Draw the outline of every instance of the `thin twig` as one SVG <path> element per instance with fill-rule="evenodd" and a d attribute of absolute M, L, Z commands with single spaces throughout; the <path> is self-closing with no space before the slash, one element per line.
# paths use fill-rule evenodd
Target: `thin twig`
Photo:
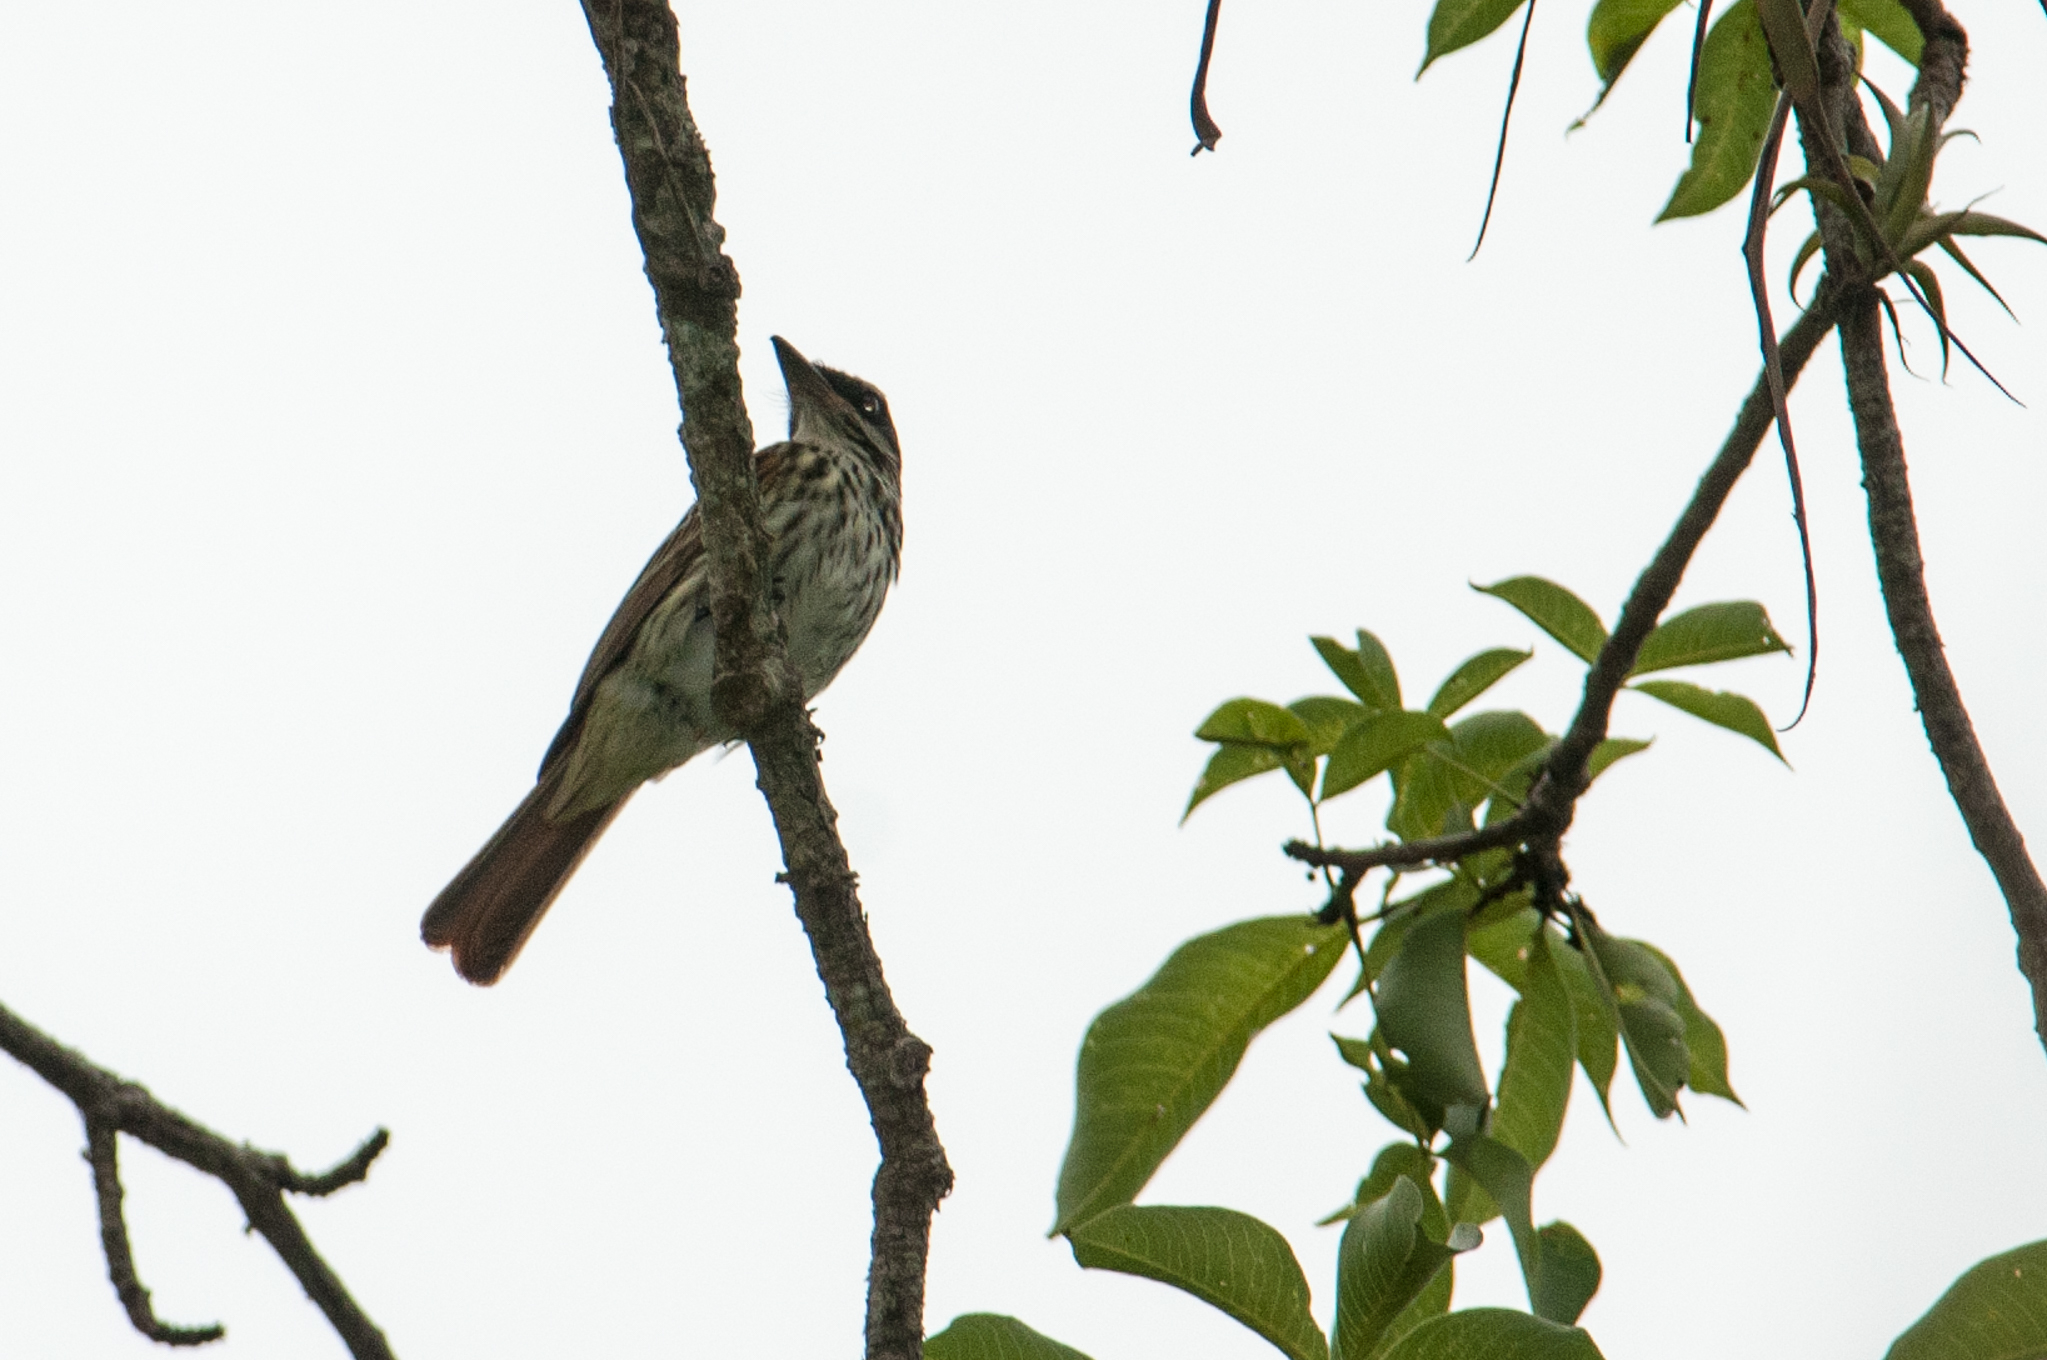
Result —
<path fill-rule="evenodd" d="M 1504 106 L 1487 200 L 1479 231 L 1467 263 L 1474 259 L 1482 246 L 1495 201 L 1502 173 L 1510 121 L 1522 74 L 1536 0 L 1526 0 L 1526 12 L 1510 77 L 1510 83 Z"/>
<path fill-rule="evenodd" d="M 1775 420 L 1767 376 L 1759 376 L 1740 409 L 1734 426 L 1664 543 L 1637 581 L 1612 632 L 1588 672 L 1580 706 L 1519 811 L 1499 823 L 1470 832 L 1361 850 L 1326 849 L 1294 841 L 1284 851 L 1295 859 L 1359 874 L 1380 867 L 1409 867 L 1448 862 L 1482 851 L 1514 845 L 1555 846 L 1572 821 L 1576 803 L 1588 785 L 1587 760 L 1607 732 L 1612 705 L 1645 641 L 1674 594 L 1694 554 Z M 1786 384 L 1794 383 L 1835 321 L 1838 289 L 1830 276 L 1823 276 L 1810 307 L 1780 340 L 1780 351 Z"/>
<path fill-rule="evenodd" d="M 1703 50 L 1708 32 L 1708 22 L 1712 7 L 1712 0 L 1699 0 L 1694 36 L 1690 59 L 1686 99 L 1685 141 L 1690 144 L 1696 118 L 1696 97 Z"/>
<path fill-rule="evenodd" d="M 129 1135 L 222 1182 L 238 1198 L 251 1228 L 263 1236 L 326 1317 L 356 1360 L 393 1360 L 387 1341 L 313 1246 L 283 1198 L 285 1192 L 326 1194 L 366 1177 L 370 1164 L 388 1143 L 388 1133 L 381 1129 L 332 1171 L 311 1175 L 297 1171 L 280 1155 L 234 1143 L 158 1101 L 148 1090 L 91 1062 L 0 1006 L 0 1049 L 22 1062 L 74 1103 L 84 1122 L 110 1276 L 134 1326 L 152 1339 L 176 1345 L 197 1345 L 225 1334 L 221 1327 L 177 1328 L 158 1321 L 138 1279 L 122 1213 L 115 1136 Z"/>
<path fill-rule="evenodd" d="M 611 114 L 645 260 L 683 414 L 682 439 L 699 496 L 716 638 L 713 696 L 721 717 L 747 739 L 782 846 L 785 874 L 879 1144 L 866 1323 L 868 1360 L 917 1360 L 922 1355 L 924 1282 L 931 1217 L 953 1182 L 923 1088 L 931 1050 L 907 1028 L 886 985 L 819 768 L 819 740 L 782 645 L 765 568 L 769 555 L 753 461 L 753 436 L 740 391 L 736 334 L 737 271 L 723 252 L 709 155 L 687 103 L 676 22 L 666 0 L 583 0 L 584 13 L 613 90 Z"/>

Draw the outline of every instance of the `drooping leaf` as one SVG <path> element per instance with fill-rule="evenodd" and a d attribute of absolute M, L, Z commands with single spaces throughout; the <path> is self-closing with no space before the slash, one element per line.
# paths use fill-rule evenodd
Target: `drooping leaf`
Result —
<path fill-rule="evenodd" d="M 1557 1145 L 1567 1108 L 1576 1056 L 1576 1029 L 1571 1000 L 1545 933 L 1537 933 L 1531 941 L 1520 996 L 1511 1009 L 1507 1025 L 1507 1042 L 1491 1136 L 1520 1153 L 1532 1168 L 1541 1168 Z"/>
<path fill-rule="evenodd" d="M 999 1314 L 976 1313 L 959 1315 L 942 1331 L 925 1339 L 923 1350 L 924 1360 L 1091 1360 L 1086 1354 L 1040 1334 L 1017 1319 Z"/>
<path fill-rule="evenodd" d="M 1610 89 L 1651 33 L 1677 5 L 1678 0 L 1598 0 L 1588 20 L 1587 41 L 1594 68 L 1603 85 Z"/>
<path fill-rule="evenodd" d="M 1281 752 L 1269 747 L 1225 743 L 1212 755 L 1191 794 L 1181 820 L 1183 824 L 1195 808 L 1214 794 L 1235 783 L 1281 767 L 1283 763 Z"/>
<path fill-rule="evenodd" d="M 1467 930 L 1467 950 L 1470 955 L 1519 993 L 1525 985 L 1528 961 L 1532 953 L 1533 934 L 1540 922 L 1540 916 L 1532 907 L 1524 904 L 1514 913 L 1485 925 L 1474 925 Z"/>
<path fill-rule="evenodd" d="M 1088 1028 L 1078 1059 L 1075 1125 L 1058 1182 L 1056 1232 L 1067 1231 L 1110 1206 L 1129 1202 L 1229 1080 L 1254 1035 L 1312 995 L 1343 955 L 1348 936 L 1343 925 L 1322 926 L 1296 915 L 1245 921 L 1186 942 L 1138 992 L 1104 1010 Z"/>
<path fill-rule="evenodd" d="M 1579 1063 L 1599 1098 L 1611 1125 L 1610 1088 L 1618 1066 L 1619 1018 L 1611 992 L 1605 987 L 1603 976 L 1594 973 L 1579 950 L 1561 943 L 1552 931 L 1551 936 L 1552 953 L 1572 1000 Z"/>
<path fill-rule="evenodd" d="M 1579 1328 L 1563 1326 L 1519 1310 L 1500 1308 L 1475 1308 L 1456 1311 L 1418 1326 L 1384 1355 L 1383 1360 L 1604 1360 L 1588 1334 Z"/>
<path fill-rule="evenodd" d="M 1693 146 L 1690 166 L 1678 181 L 1657 222 L 1703 214 L 1731 200 L 1751 181 L 1774 110 L 1776 93 L 1768 51 L 1752 0 L 1737 0 L 1712 24 L 1700 60 L 1696 114 L 1700 127 Z"/>
<path fill-rule="evenodd" d="M 1509 603 L 1572 653 L 1588 663 L 1594 661 L 1609 635 L 1597 614 L 1577 596 L 1565 588 L 1539 577 L 1523 576 L 1472 588 Z"/>
<path fill-rule="evenodd" d="M 1689 1069 L 1685 1084 L 1695 1091 L 1725 1099 L 1739 1106 L 1743 1104 L 1732 1088 L 1728 1076 L 1728 1058 L 1725 1038 L 1717 1023 L 1698 1006 L 1675 963 L 1663 952 L 1644 942 L 1636 941 L 1639 946 L 1653 955 L 1667 970 L 1676 987 L 1676 998 L 1671 1004 L 1684 1023 L 1687 1048 L 1690 1056 Z"/>
<path fill-rule="evenodd" d="M 1681 681 L 1660 680 L 1637 682 L 1629 687 L 1708 722 L 1747 737 L 1763 746 L 1782 761 L 1783 757 L 1767 718 L 1752 700 L 1734 693 L 1712 691 Z"/>
<path fill-rule="evenodd" d="M 1281 1234 L 1255 1217 L 1225 1208 L 1122 1205 L 1090 1219 L 1068 1234 L 1075 1258 L 1083 1267 L 1114 1270 L 1167 1283 L 1207 1302 L 1265 1338 L 1293 1360 L 1328 1360 L 1328 1344 L 1309 1312 L 1309 1288 L 1291 1248 Z"/>
<path fill-rule="evenodd" d="M 1606 770 L 1620 760 L 1647 749 L 1651 745 L 1650 741 L 1624 738 L 1608 738 L 1601 741 L 1594 749 L 1588 759 L 1587 765 L 1588 779 L 1595 780 Z"/>
<path fill-rule="evenodd" d="M 1308 730 L 1308 752 L 1314 756 L 1327 755 L 1350 727 L 1372 716 L 1375 711 L 1355 701 L 1332 696 L 1308 696 L 1287 705 L 1288 710 L 1300 718 Z"/>
<path fill-rule="evenodd" d="M 1532 1297 L 1532 1311 L 1538 1316 L 1563 1325 L 1574 1324 L 1597 1291 L 1603 1274 L 1597 1253 L 1577 1229 L 1561 1219 L 1544 1226 L 1539 1233 L 1542 1243 L 1541 1263 Z"/>
<path fill-rule="evenodd" d="M 1524 0 L 1438 0 L 1428 22 L 1426 55 L 1417 77 L 1439 58 L 1481 40 L 1499 28 L 1520 8 Z"/>
<path fill-rule="evenodd" d="M 1508 1224 L 1527 1285 L 1533 1297 L 1541 1256 L 1541 1243 L 1533 1225 L 1531 1211 L 1533 1171 L 1524 1157 L 1517 1151 L 1487 1135 L 1475 1134 L 1454 1138 L 1441 1154 L 1458 1170 L 1471 1178 L 1487 1195 Z"/>
<path fill-rule="evenodd" d="M 1532 657 L 1533 653 L 1508 649 L 1492 649 L 1473 656 L 1463 663 L 1444 681 L 1430 701 L 1426 711 L 1437 718 L 1446 720 L 1482 694 L 1499 680 Z"/>
<path fill-rule="evenodd" d="M 1366 1360 L 1380 1345 L 1393 1325 L 1457 1252 L 1477 1245 L 1478 1233 L 1466 1225 L 1446 1241 L 1435 1241 L 1424 1227 L 1426 1199 L 1415 1181 L 1404 1175 L 1397 1177 L 1388 1191 L 1357 1212 L 1345 1227 L 1338 1254 L 1336 1307 L 1332 1352 L 1334 1360 Z"/>
<path fill-rule="evenodd" d="M 1395 710 L 1380 713 L 1351 727 L 1333 749 L 1323 775 L 1320 798 L 1326 800 L 1353 789 L 1395 765 L 1433 740 L 1449 740 L 1450 734 L 1441 719 L 1430 714 Z"/>
<path fill-rule="evenodd" d="M 2047 1240 L 1989 1257 L 1965 1272 L 1919 1320 L 1899 1336 L 1886 1353 L 1885 1360 L 2035 1360 L 2047 1352 Z"/>
<path fill-rule="evenodd" d="M 1616 938 L 1589 924 L 1584 928 L 1606 980 L 1612 988 L 1622 1036 L 1645 1100 L 1659 1120 L 1677 1112 L 1677 1096 L 1689 1074 L 1691 1061 L 1684 1022 L 1677 1012 L 1681 994 L 1672 975 L 1654 952 L 1634 941 Z"/>
<path fill-rule="evenodd" d="M 1631 675 L 1640 675 L 1672 668 L 1710 663 L 1777 652 L 1790 652 L 1790 648 L 1772 627 L 1763 606 L 1753 601 L 1732 601 L 1698 606 L 1666 619 L 1644 640 Z"/>
<path fill-rule="evenodd" d="M 1842 18 L 1853 22 L 1885 43 L 1892 51 L 1916 67 L 1923 49 L 1923 38 L 1909 14 L 1897 0 L 1840 0 L 1839 11 Z"/>
<path fill-rule="evenodd" d="M 1483 1111 L 1490 1097 L 1472 1031 L 1465 966 L 1464 914 L 1454 908 L 1435 910 L 1415 921 L 1379 982 L 1375 1000 L 1379 1024 L 1387 1043 L 1403 1054 L 1409 1066 L 1398 1084 L 1413 1103 L 1440 1124 L 1448 1110 L 1467 1106 L 1475 1116 Z"/>
<path fill-rule="evenodd" d="M 1284 748 L 1307 743 L 1309 738 L 1308 728 L 1299 716 L 1281 706 L 1257 699 L 1237 698 L 1220 705 L 1196 730 L 1195 736 L 1201 740 Z"/>
<path fill-rule="evenodd" d="M 1382 1360 L 1401 1339 L 1424 1323 L 1444 1315 L 1449 1311 L 1454 1290 L 1455 1259 L 1446 1262 L 1421 1292 L 1384 1332 L 1378 1345 L 1369 1354 L 1366 1360 Z"/>

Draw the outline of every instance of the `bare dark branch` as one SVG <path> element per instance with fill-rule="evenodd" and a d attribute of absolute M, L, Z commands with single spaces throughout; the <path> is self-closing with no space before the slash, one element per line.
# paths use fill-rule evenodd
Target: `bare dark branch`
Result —
<path fill-rule="evenodd" d="M 675 18 L 665 0 L 583 0 L 583 9 L 613 89 L 612 116 L 639 236 L 683 412 L 682 439 L 699 495 L 717 646 L 713 695 L 722 717 L 746 736 L 782 846 L 787 881 L 845 1043 L 847 1062 L 867 1104 L 882 1156 L 873 1187 L 874 1221 L 865 1350 L 871 1360 L 918 1360 L 922 1353 L 924 1281 L 931 1217 L 953 1181 L 923 1089 L 931 1050 L 906 1027 L 886 985 L 819 768 L 819 740 L 783 648 L 764 567 L 769 557 L 753 463 L 753 436 L 741 396 L 736 331 L 737 271 L 723 252 L 710 159 L 687 103 Z"/>
<path fill-rule="evenodd" d="M 119 1179 L 116 1128 L 89 1117 L 86 1121 L 87 1147 L 86 1158 L 91 1166 L 100 1218 L 101 1237 L 111 1282 L 134 1327 L 149 1339 L 171 1346 L 197 1346 L 223 1338 L 226 1329 L 218 1323 L 197 1327 L 181 1327 L 163 1322 L 154 1312 L 149 1290 L 141 1284 L 136 1270 L 122 1206 L 123 1189 Z"/>
<path fill-rule="evenodd" d="M 1209 0 L 1206 13 L 1198 61 L 1190 98 L 1191 119 L 1198 143 L 1190 154 L 1197 155 L 1204 150 L 1213 152 L 1223 133 L 1209 113 L 1206 98 L 1206 88 L 1218 23 L 1221 0 Z"/>
<path fill-rule="evenodd" d="M 1326 849 L 1294 841 L 1285 847 L 1287 855 L 1313 865 L 1360 873 L 1381 867 L 1408 867 L 1452 861 L 1481 851 L 1522 844 L 1552 851 L 1573 819 L 1576 804 L 1588 784 L 1587 761 L 1607 732 L 1612 706 L 1644 643 L 1672 598 L 1694 554 L 1774 422 L 1774 404 L 1767 376 L 1759 376 L 1740 409 L 1734 426 L 1669 535 L 1637 581 L 1612 632 L 1588 672 L 1580 706 L 1520 810 L 1503 821 L 1469 833 L 1361 850 Z M 1810 307 L 1783 336 L 1779 347 L 1786 384 L 1794 383 L 1834 323 L 1840 292 L 1831 275 L 1823 277 Z"/>
<path fill-rule="evenodd" d="M 1686 99 L 1685 141 L 1689 144 L 1696 119 L 1696 97 L 1703 50 L 1708 31 L 1708 23 L 1712 7 L 1712 0 L 1699 0 L 1694 36 L 1690 59 Z"/>
<path fill-rule="evenodd" d="M 70 1099 L 84 1119 L 110 1275 L 129 1318 L 146 1336 L 171 1344 L 192 1345 L 219 1338 L 224 1328 L 174 1328 L 157 1320 L 135 1270 L 122 1212 L 115 1135 L 129 1135 L 222 1182 L 238 1198 L 251 1228 L 263 1236 L 358 1360 L 393 1360 L 387 1341 L 312 1245 L 282 1196 L 287 1191 L 324 1194 L 364 1178 L 373 1158 L 389 1141 L 381 1129 L 341 1166 L 323 1175 L 308 1176 L 293 1169 L 284 1157 L 233 1143 L 159 1101 L 146 1089 L 96 1065 L 0 1006 L 0 1047 Z"/>

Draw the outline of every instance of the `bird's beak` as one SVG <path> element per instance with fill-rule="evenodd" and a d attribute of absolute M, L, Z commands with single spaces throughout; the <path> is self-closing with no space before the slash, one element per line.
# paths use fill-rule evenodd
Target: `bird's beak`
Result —
<path fill-rule="evenodd" d="M 806 408 L 814 411 L 844 404 L 842 400 L 811 363 L 782 337 L 774 336 L 772 341 L 785 381 L 791 408 L 791 436 L 794 437 L 800 414 Z"/>

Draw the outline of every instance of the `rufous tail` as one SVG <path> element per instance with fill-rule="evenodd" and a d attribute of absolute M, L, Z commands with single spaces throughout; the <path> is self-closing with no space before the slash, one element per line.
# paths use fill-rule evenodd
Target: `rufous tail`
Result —
<path fill-rule="evenodd" d="M 592 845 L 624 806 L 624 800 L 553 821 L 544 812 L 558 781 L 544 776 L 497 832 L 429 906 L 421 922 L 421 936 L 430 947 L 451 949 L 455 970 L 472 984 L 491 985 L 506 971 Z"/>

